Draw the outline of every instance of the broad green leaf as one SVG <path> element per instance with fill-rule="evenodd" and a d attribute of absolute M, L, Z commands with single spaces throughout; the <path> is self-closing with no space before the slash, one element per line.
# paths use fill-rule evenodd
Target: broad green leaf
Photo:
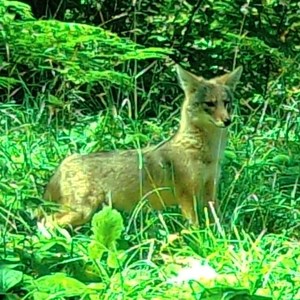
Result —
<path fill-rule="evenodd" d="M 283 154 L 279 154 L 277 155 L 272 159 L 274 163 L 281 164 L 285 164 L 289 163 L 291 159 L 290 156 Z"/>
<path fill-rule="evenodd" d="M 103 254 L 108 250 L 100 243 L 95 242 L 97 241 L 92 241 L 89 245 L 89 254 L 92 259 L 101 259 Z"/>
<path fill-rule="evenodd" d="M 119 251 L 115 252 L 111 251 L 108 254 L 107 263 L 110 268 L 119 268 L 120 266 L 126 258 L 126 256 L 125 251 Z"/>
<path fill-rule="evenodd" d="M 37 291 L 33 293 L 33 299 L 36 300 L 48 300 L 50 298 L 51 294 L 49 293 L 41 292 Z"/>
<path fill-rule="evenodd" d="M 23 272 L 7 268 L 4 268 L 0 269 L 0 291 L 1 293 L 5 293 L 18 284 L 22 281 L 23 276 Z"/>
<path fill-rule="evenodd" d="M 35 284 L 39 291 L 45 293 L 54 294 L 59 292 L 63 292 L 64 296 L 68 296 L 68 297 L 72 296 L 81 295 L 81 294 L 86 292 L 87 288 L 87 286 L 83 283 L 73 278 L 67 276 L 66 274 L 62 273 L 54 273 L 56 274 L 44 276 L 36 280 L 35 279 Z"/>

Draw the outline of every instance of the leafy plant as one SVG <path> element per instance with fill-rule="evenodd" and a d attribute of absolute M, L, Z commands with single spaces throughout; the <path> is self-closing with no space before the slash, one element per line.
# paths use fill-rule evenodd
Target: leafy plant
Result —
<path fill-rule="evenodd" d="M 94 215 L 92 222 L 92 230 L 93 232 L 92 241 L 89 247 L 89 251 L 90 257 L 96 260 L 101 260 L 104 253 L 107 253 L 107 262 L 108 266 L 112 268 L 116 268 L 120 267 L 122 262 L 126 258 L 125 251 L 118 251 L 117 248 L 116 242 L 121 236 L 122 231 L 125 229 L 123 224 L 123 220 L 121 214 L 116 210 L 109 207 L 104 207 L 101 211 Z"/>
<path fill-rule="evenodd" d="M 2 12 L 2 36 L 5 48 L 0 49 L 0 53 L 4 58 L 2 72 L 8 76 L 2 76 L 1 85 L 11 90 L 16 83 L 21 83 L 17 91 L 31 89 L 31 95 L 40 95 L 41 91 L 36 89 L 35 80 L 39 77 L 49 89 L 58 88 L 58 93 L 54 95 L 49 93 L 48 97 L 66 98 L 60 93 L 67 87 L 73 87 L 89 86 L 89 90 L 100 82 L 105 90 L 105 84 L 120 86 L 124 89 L 133 89 L 133 78 L 124 72 L 121 67 L 125 62 L 133 60 L 161 59 L 172 53 L 172 50 L 155 47 L 145 47 L 101 28 L 84 24 L 69 23 L 52 20 L 34 20 L 30 12 L 29 6 L 18 2 L 4 0 L 0 5 L 0 15 Z M 15 15 L 11 15 L 7 10 L 14 9 L 22 19 L 22 21 L 15 20 Z M 19 79 L 24 71 L 30 79 L 26 83 Z M 70 95 L 66 100 L 73 99 L 74 95 Z"/>

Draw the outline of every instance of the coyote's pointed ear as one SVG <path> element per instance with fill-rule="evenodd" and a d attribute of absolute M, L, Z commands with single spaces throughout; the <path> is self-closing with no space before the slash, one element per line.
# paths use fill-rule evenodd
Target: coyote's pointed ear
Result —
<path fill-rule="evenodd" d="M 228 74 L 223 75 L 219 77 L 214 78 L 214 81 L 220 84 L 226 85 L 230 87 L 233 91 L 234 90 L 240 79 L 243 69 L 243 68 L 244 67 L 240 66 Z"/>
<path fill-rule="evenodd" d="M 196 88 L 199 83 L 199 78 L 193 74 L 185 70 L 180 66 L 177 63 L 176 68 L 176 69 L 180 83 L 182 88 L 185 92 L 189 91 L 189 92 Z"/>

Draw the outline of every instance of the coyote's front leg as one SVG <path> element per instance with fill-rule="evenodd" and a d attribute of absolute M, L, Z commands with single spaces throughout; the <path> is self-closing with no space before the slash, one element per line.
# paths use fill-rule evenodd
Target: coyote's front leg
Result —
<path fill-rule="evenodd" d="M 195 205 L 196 198 L 191 195 L 182 195 L 180 199 L 180 204 L 182 213 L 184 217 L 188 220 L 190 224 L 195 225 L 199 225 L 199 221 L 197 211 L 197 205 Z"/>
<path fill-rule="evenodd" d="M 205 207 L 207 207 L 208 210 L 211 214 L 212 205 L 213 207 L 213 208 L 216 212 L 218 216 L 219 214 L 219 206 L 217 198 L 217 186 L 218 184 L 217 179 L 215 176 L 211 176 L 206 182 L 204 186 L 203 209 Z"/>

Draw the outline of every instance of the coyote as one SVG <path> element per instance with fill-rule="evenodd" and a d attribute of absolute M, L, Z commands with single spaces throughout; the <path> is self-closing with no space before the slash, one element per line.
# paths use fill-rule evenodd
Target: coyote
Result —
<path fill-rule="evenodd" d="M 240 79 L 243 67 L 239 67 L 230 73 L 208 80 L 193 74 L 176 65 L 178 77 L 185 94 L 185 99 L 182 106 L 179 128 L 174 136 L 159 145 L 140 149 L 93 153 L 85 155 L 74 154 L 66 158 L 57 169 L 46 188 L 44 199 L 54 201 L 60 204 L 62 210 L 51 217 L 60 226 L 70 225 L 75 226 L 81 225 L 89 221 L 95 212 L 105 205 L 111 204 L 115 209 L 123 211 L 131 211 L 140 200 L 147 199 L 152 208 L 160 210 L 171 205 L 179 205 L 184 216 L 193 224 L 199 224 L 199 216 L 204 207 L 208 207 L 209 201 L 216 204 L 216 190 L 220 169 L 219 163 L 225 149 L 227 127 L 231 122 L 230 112 L 233 101 L 233 92 Z"/>

